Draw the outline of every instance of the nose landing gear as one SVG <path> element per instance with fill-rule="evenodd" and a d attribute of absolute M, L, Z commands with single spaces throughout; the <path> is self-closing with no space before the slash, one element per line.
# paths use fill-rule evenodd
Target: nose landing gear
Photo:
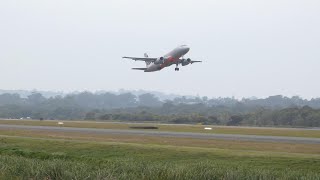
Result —
<path fill-rule="evenodd" d="M 175 71 L 179 71 L 178 64 L 176 64 L 176 66 Z"/>

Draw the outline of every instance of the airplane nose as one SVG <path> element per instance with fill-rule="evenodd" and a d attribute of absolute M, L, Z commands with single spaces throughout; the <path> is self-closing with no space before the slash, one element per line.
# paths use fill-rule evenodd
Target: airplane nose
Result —
<path fill-rule="evenodd" d="M 185 54 L 186 53 L 191 49 L 188 47 L 184 47 Z"/>

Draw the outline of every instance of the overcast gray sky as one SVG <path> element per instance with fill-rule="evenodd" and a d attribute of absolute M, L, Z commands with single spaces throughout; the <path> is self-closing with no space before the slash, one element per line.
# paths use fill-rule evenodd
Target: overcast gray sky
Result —
<path fill-rule="evenodd" d="M 289 96 L 299 95 L 305 98 L 320 97 L 320 0 L 314 0 L 173 0 L 92 0 L 88 1 L 74 0 L 0 0 L 0 89 L 27 89 L 72 91 L 77 90 L 103 90 L 134 89 L 155 90 L 170 93 L 197 95 L 213 97 L 225 96 L 246 97 L 256 96 L 261 97 L 278 94 Z M 203 60 L 203 63 L 181 67 L 179 72 L 174 72 L 174 65 L 159 72 L 149 73 L 131 70 L 132 67 L 145 67 L 144 62 L 133 62 L 120 58 L 124 56 L 142 56 L 146 52 L 153 57 L 159 57 L 181 44 L 188 44 L 191 48 L 187 56 L 194 60 Z"/>

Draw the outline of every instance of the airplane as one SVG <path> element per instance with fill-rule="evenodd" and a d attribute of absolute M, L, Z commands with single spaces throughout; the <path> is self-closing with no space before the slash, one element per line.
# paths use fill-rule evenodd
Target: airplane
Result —
<path fill-rule="evenodd" d="M 131 68 L 134 70 L 142 70 L 145 72 L 150 72 L 159 71 L 166 67 L 176 64 L 176 66 L 175 71 L 179 71 L 179 69 L 178 65 L 180 64 L 183 66 L 199 62 L 203 62 L 201 61 L 193 61 L 189 58 L 185 59 L 182 57 L 186 54 L 187 54 L 190 49 L 187 45 L 181 45 L 171 51 L 165 55 L 161 57 L 157 58 L 149 58 L 147 53 L 145 53 L 143 58 L 135 57 L 128 57 L 124 56 L 123 58 L 130 59 L 137 61 L 145 61 L 147 67 L 143 68 Z"/>

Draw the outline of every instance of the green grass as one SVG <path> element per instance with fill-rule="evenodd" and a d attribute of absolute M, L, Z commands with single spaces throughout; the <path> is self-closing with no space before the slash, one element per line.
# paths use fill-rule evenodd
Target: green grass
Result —
<path fill-rule="evenodd" d="M 183 165 L 175 163 L 140 162 L 127 160 L 128 161 L 108 161 L 101 164 L 96 164 L 79 162 L 75 162 L 64 160 L 38 160 L 19 157 L 4 156 L 0 156 L 0 178 L 5 179 L 125 179 L 148 179 L 152 180 L 163 179 L 216 179 L 244 179 L 248 180 L 253 179 L 319 179 L 319 175 L 294 171 L 276 171 L 278 172 L 257 168 L 251 169 L 240 166 L 238 167 L 226 167 L 217 165 L 207 161 L 200 161 L 196 163 Z"/>
<path fill-rule="evenodd" d="M 280 153 L 247 151 L 225 150 L 210 148 L 184 147 L 159 145 L 122 143 L 54 140 L 48 140 L 25 138 L 2 137 L 0 140 L 0 179 L 320 179 L 320 157 L 314 155 L 302 154 Z"/>

